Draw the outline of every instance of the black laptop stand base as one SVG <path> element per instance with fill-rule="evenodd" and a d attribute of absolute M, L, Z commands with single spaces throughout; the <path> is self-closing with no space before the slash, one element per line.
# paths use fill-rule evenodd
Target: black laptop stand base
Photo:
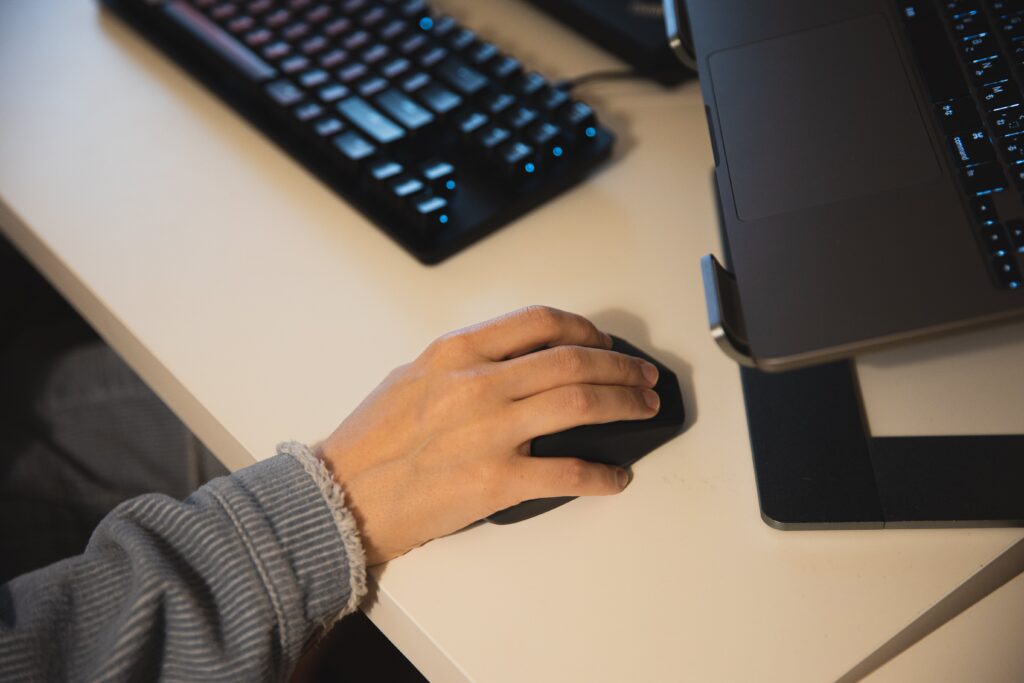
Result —
<path fill-rule="evenodd" d="M 865 420 L 852 362 L 845 361 L 778 374 L 740 368 L 762 517 L 771 527 L 786 530 L 1024 526 L 1024 435 L 888 437 L 871 437 Z"/>

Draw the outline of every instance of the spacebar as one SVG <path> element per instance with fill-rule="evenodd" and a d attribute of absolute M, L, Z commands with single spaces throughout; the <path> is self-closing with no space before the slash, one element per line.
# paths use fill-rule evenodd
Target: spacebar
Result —
<path fill-rule="evenodd" d="M 198 11 L 181 0 L 173 0 L 162 7 L 165 13 L 194 36 L 252 80 L 257 81 L 272 77 L 277 73 L 275 69 Z"/>

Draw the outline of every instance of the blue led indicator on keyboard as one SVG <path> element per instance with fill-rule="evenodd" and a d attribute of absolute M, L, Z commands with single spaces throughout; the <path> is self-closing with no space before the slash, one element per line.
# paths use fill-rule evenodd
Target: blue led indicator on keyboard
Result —
<path fill-rule="evenodd" d="M 449 218 L 447 214 L 441 214 L 438 219 L 441 224 L 447 224 L 449 220 Z"/>
<path fill-rule="evenodd" d="M 596 128 L 590 126 L 585 129 L 585 135 L 589 138 L 595 137 L 597 133 Z"/>
<path fill-rule="evenodd" d="M 561 157 L 562 156 L 564 152 L 563 148 L 559 146 L 555 146 L 552 150 L 552 152 L 553 156 L 557 157 Z"/>
<path fill-rule="evenodd" d="M 456 184 L 455 180 L 448 180 L 445 185 L 448 190 L 450 191 L 455 189 L 456 185 Z"/>
<path fill-rule="evenodd" d="M 433 20 L 429 17 L 424 17 L 420 19 L 419 24 L 420 28 L 425 31 L 429 31 L 433 26 Z"/>
<path fill-rule="evenodd" d="M 536 169 L 536 166 L 531 162 L 529 162 L 524 165 L 524 170 L 528 173 L 534 173 Z"/>

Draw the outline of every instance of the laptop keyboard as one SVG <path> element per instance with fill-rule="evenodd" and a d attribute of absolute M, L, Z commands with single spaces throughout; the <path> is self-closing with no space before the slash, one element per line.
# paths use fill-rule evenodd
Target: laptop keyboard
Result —
<path fill-rule="evenodd" d="M 899 13 L 953 161 L 959 168 L 960 184 L 968 199 L 980 244 L 1000 287 L 1024 291 L 1024 209 L 1019 199 L 1024 196 L 1024 98 L 1019 83 L 1024 71 L 1024 0 L 898 0 Z"/>
<path fill-rule="evenodd" d="M 109 6 L 182 64 L 423 262 L 436 263 L 578 182 L 610 153 L 614 139 L 589 106 L 450 17 L 434 10 L 425 0 L 103 0 Z"/>

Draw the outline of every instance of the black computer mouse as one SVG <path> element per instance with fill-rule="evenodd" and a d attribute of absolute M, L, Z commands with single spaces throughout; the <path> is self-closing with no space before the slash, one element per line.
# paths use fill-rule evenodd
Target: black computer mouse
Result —
<path fill-rule="evenodd" d="M 655 365 L 659 371 L 659 379 L 654 388 L 662 402 L 657 415 L 647 420 L 625 421 L 576 427 L 565 431 L 535 438 L 531 444 L 531 455 L 535 457 L 554 456 L 572 456 L 591 461 L 626 467 L 676 436 L 682 431 L 685 419 L 685 411 L 678 379 L 665 365 L 622 339 L 613 336 L 612 350 L 641 358 Z M 574 497 L 557 497 L 529 500 L 490 515 L 487 519 L 492 523 L 505 524 L 521 521 L 537 515 L 569 502 Z"/>

